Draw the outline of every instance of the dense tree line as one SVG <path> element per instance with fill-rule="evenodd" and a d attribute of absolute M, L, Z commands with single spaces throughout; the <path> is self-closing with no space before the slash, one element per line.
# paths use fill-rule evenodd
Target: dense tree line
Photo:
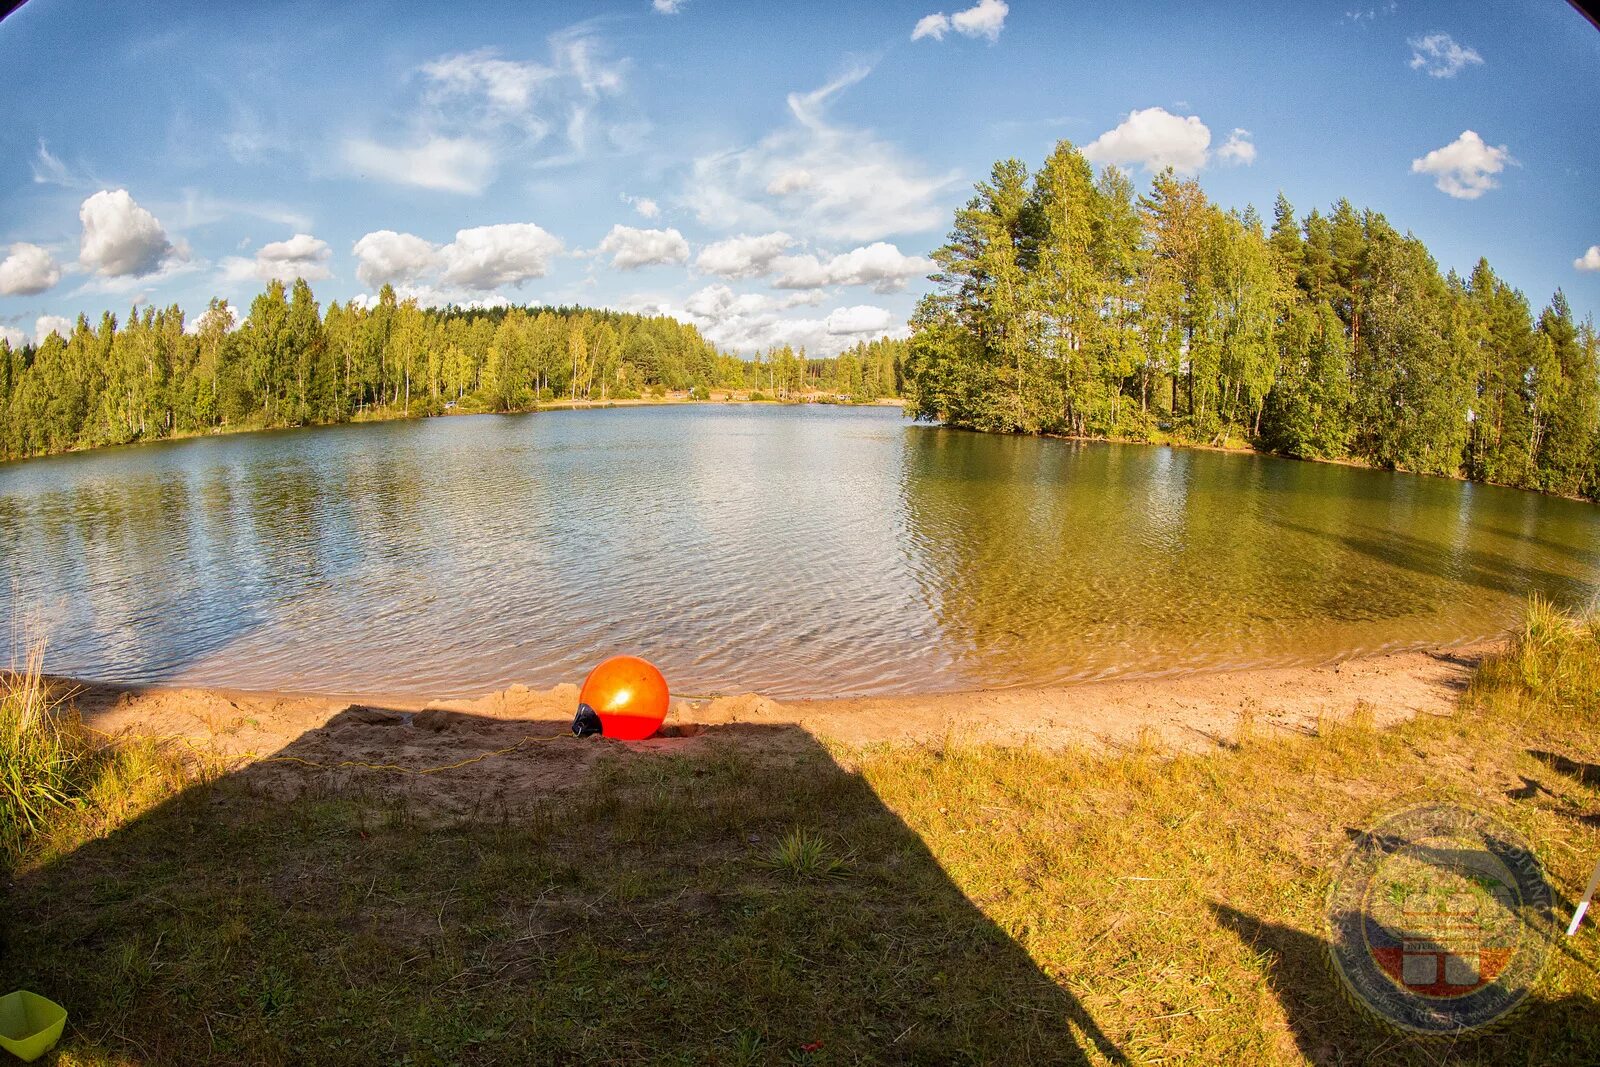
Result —
<path fill-rule="evenodd" d="M 1346 201 L 1299 218 L 1281 194 L 1269 229 L 1253 209 L 1228 212 L 1209 202 L 1197 182 L 1163 172 L 1144 196 L 1113 166 L 1097 173 L 1071 143 L 1061 142 L 1036 174 L 1014 159 L 998 163 L 956 218 L 947 243 L 935 252 L 937 290 L 918 305 L 906 371 L 907 404 L 919 416 L 988 431 L 1207 442 L 1243 439 L 1260 449 L 1309 458 L 1350 458 L 1385 467 L 1452 475 L 1573 495 L 1600 496 L 1600 354 L 1593 322 L 1577 323 L 1560 291 L 1538 314 L 1481 259 L 1468 278 L 1442 274 L 1422 242 Z"/>
<path fill-rule="evenodd" d="M 81 316 L 67 338 L 53 333 L 38 344 L 12 348 L 0 338 L 0 457 L 10 458 L 232 428 L 286 426 L 441 412 L 526 410 L 556 400 L 616 400 L 683 390 L 707 399 L 711 389 L 762 391 L 783 399 L 818 393 L 857 401 L 897 395 L 905 341 L 863 344 L 834 359 L 812 359 L 783 346 L 750 361 L 717 351 L 693 326 L 665 317 L 572 308 L 423 309 L 385 287 L 372 305 L 332 302 L 323 313 L 303 279 L 289 286 L 274 281 L 253 302 L 241 323 L 226 303 L 215 299 L 191 330 L 180 308 L 145 308 L 121 322 L 106 313 L 95 326 Z"/>

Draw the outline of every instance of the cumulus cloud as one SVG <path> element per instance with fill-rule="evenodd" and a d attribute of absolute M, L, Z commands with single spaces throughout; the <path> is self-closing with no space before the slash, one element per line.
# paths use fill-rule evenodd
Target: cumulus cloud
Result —
<path fill-rule="evenodd" d="M 46 250 L 37 245 L 20 242 L 11 245 L 8 253 L 0 263 L 0 295 L 34 295 L 53 287 L 61 278 L 60 268 Z"/>
<path fill-rule="evenodd" d="M 549 37 L 550 57 L 544 62 L 503 58 L 494 48 L 444 55 L 418 67 L 419 99 L 408 109 L 409 127 L 384 137 L 352 136 L 341 145 L 345 168 L 384 181 L 472 195 L 481 194 L 495 179 L 503 161 L 514 153 L 539 165 L 580 157 L 602 142 L 614 148 L 629 146 L 641 124 L 617 110 L 625 95 L 627 60 L 610 61 L 598 37 L 582 26 Z M 558 144 L 557 153 L 536 154 L 547 141 Z"/>
<path fill-rule="evenodd" d="M 24 331 L 0 322 L 0 339 L 7 343 L 11 348 L 16 349 L 25 345 L 29 339 Z"/>
<path fill-rule="evenodd" d="M 596 250 L 602 254 L 611 256 L 612 266 L 621 270 L 631 270 L 650 265 L 675 264 L 685 263 L 689 255 L 689 245 L 678 229 L 638 229 L 617 224 L 613 226 Z"/>
<path fill-rule="evenodd" d="M 690 316 L 701 319 L 715 319 L 733 316 L 747 316 L 760 314 L 770 310 L 774 305 L 771 299 L 760 294 L 737 295 L 728 286 L 719 284 L 705 287 L 688 297 L 683 306 Z"/>
<path fill-rule="evenodd" d="M 773 296 L 756 293 L 739 294 L 725 284 L 715 283 L 696 291 L 679 305 L 667 297 L 638 295 L 622 300 L 621 309 L 652 315 L 669 315 L 694 323 L 704 336 L 720 348 L 748 354 L 785 345 L 805 350 L 812 355 L 833 355 L 859 341 L 885 336 L 907 336 L 906 326 L 885 309 L 864 305 L 837 309 L 824 317 L 790 317 L 783 313 L 795 307 L 820 303 L 821 294 L 814 291 Z"/>
<path fill-rule="evenodd" d="M 438 250 L 433 244 L 418 236 L 382 230 L 366 234 L 353 245 L 352 252 L 357 258 L 356 274 L 361 281 L 375 290 L 386 284 L 414 283 L 438 265 Z"/>
<path fill-rule="evenodd" d="M 286 241 L 272 242 L 262 246 L 252 260 L 241 257 L 227 257 L 221 263 L 225 280 L 237 282 L 248 280 L 292 282 L 299 277 L 309 282 L 324 280 L 332 276 L 328 266 L 332 253 L 327 243 L 308 234 L 298 233 Z"/>
<path fill-rule="evenodd" d="M 481 294 L 504 286 L 517 287 L 548 274 L 550 261 L 564 250 L 563 242 L 534 223 L 508 223 L 459 230 L 451 243 L 440 246 L 412 234 L 383 230 L 365 234 L 351 249 L 357 260 L 357 278 L 375 289 L 390 283 L 399 292 L 444 303 L 466 304 L 464 293 Z"/>
<path fill-rule="evenodd" d="M 823 323 L 828 334 L 836 336 L 853 336 L 865 334 L 884 334 L 894 325 L 894 316 L 885 308 L 869 305 L 858 305 L 851 307 L 837 309 L 829 314 Z"/>
<path fill-rule="evenodd" d="M 1251 139 L 1251 132 L 1242 128 L 1235 128 L 1231 132 L 1227 140 L 1217 152 L 1217 157 L 1225 163 L 1240 165 L 1251 165 L 1256 159 L 1256 148 Z"/>
<path fill-rule="evenodd" d="M 771 272 L 773 262 L 796 242 L 789 234 L 779 231 L 754 236 L 742 234 L 705 246 L 696 258 L 695 266 L 700 271 L 732 279 L 758 277 Z"/>
<path fill-rule="evenodd" d="M 74 326 L 73 321 L 61 316 L 43 315 L 36 318 L 35 329 L 35 344 L 41 344 L 53 333 L 58 334 L 64 341 L 70 339 Z"/>
<path fill-rule="evenodd" d="M 895 245 L 885 242 L 875 242 L 824 261 L 811 254 L 779 257 L 772 264 L 778 275 L 773 284 L 776 289 L 807 289 L 838 285 L 871 285 L 877 292 L 886 293 L 902 289 L 909 278 L 930 273 L 936 266 L 930 259 L 902 254 Z"/>
<path fill-rule="evenodd" d="M 476 291 L 484 291 L 503 286 L 519 287 L 527 281 L 542 277 L 548 272 L 549 261 L 563 250 L 563 243 L 534 223 L 511 223 L 479 227 L 458 231 L 455 240 L 440 250 L 444 283 Z"/>
<path fill-rule="evenodd" d="M 945 193 L 959 182 L 955 173 L 930 174 L 892 145 L 879 140 L 869 131 L 838 127 L 827 121 L 826 106 L 841 91 L 866 77 L 870 69 L 860 66 L 810 93 L 790 93 L 787 103 L 794 122 L 746 148 L 697 157 L 683 199 L 703 224 L 716 227 L 775 230 L 794 226 L 841 240 L 873 240 L 897 233 L 925 231 L 946 221 Z"/>
<path fill-rule="evenodd" d="M 1434 175 L 1436 187 L 1454 198 L 1475 199 L 1499 185 L 1492 175 L 1500 173 L 1508 163 L 1515 163 L 1506 146 L 1490 146 L 1473 130 L 1466 130 L 1451 144 L 1429 152 L 1423 157 L 1412 162 L 1411 172 Z"/>
<path fill-rule="evenodd" d="M 660 214 L 660 207 L 656 200 L 646 197 L 637 197 L 622 193 L 621 200 L 633 207 L 640 216 L 647 219 L 657 218 Z"/>
<path fill-rule="evenodd" d="M 1480 54 L 1473 48 L 1458 44 L 1450 35 L 1443 33 L 1434 33 L 1407 41 L 1414 51 L 1409 65 L 1412 70 L 1423 70 L 1432 77 L 1447 78 L 1454 76 L 1469 65 L 1479 65 L 1484 62 Z"/>
<path fill-rule="evenodd" d="M 98 191 L 82 202 L 79 215 L 82 226 L 79 261 L 84 268 L 104 277 L 142 276 L 156 272 L 166 259 L 178 252 L 153 214 L 136 203 L 125 189 Z"/>
<path fill-rule="evenodd" d="M 1009 11 L 1008 5 L 1002 0 L 980 0 L 973 7 L 948 15 L 941 12 L 924 16 L 915 24 L 911 37 L 913 41 L 925 38 L 942 40 L 947 32 L 954 31 L 970 38 L 984 38 L 993 43 L 997 41 Z"/>
<path fill-rule="evenodd" d="M 1583 255 L 1573 261 L 1573 267 L 1580 271 L 1593 272 L 1600 272 L 1600 245 L 1592 245 Z"/>
<path fill-rule="evenodd" d="M 1117 127 L 1105 133 L 1083 148 L 1083 155 L 1092 162 L 1125 166 L 1138 164 L 1153 173 L 1171 165 L 1179 173 L 1194 173 L 1206 165 L 1211 137 L 1210 130 L 1197 116 L 1179 117 L 1160 107 L 1132 111 Z"/>

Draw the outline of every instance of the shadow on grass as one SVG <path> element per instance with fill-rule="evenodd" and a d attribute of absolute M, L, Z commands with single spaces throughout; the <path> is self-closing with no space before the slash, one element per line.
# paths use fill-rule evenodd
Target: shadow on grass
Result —
<path fill-rule="evenodd" d="M 1281 1006 L 1298 1052 L 1313 1064 L 1345 1063 L 1344 1050 L 1366 1048 L 1378 1063 L 1412 1064 L 1524 1062 L 1528 1064 L 1593 1064 L 1595 1051 L 1590 1039 L 1599 1002 L 1581 992 L 1554 998 L 1531 997 L 1502 1024 L 1455 1038 L 1417 1038 L 1393 1030 L 1374 1013 L 1348 999 L 1328 957 L 1328 942 L 1290 927 L 1268 923 L 1214 901 L 1210 908 L 1220 924 L 1261 957 L 1269 986 Z"/>
<path fill-rule="evenodd" d="M 207 1063 L 876 1062 L 1118 1063 L 1126 1060 L 1079 1003 L 961 893 L 915 833 L 816 741 L 798 729 L 744 725 L 633 748 L 595 739 L 530 745 L 501 757 L 428 777 L 259 763 L 171 799 L 108 836 L 21 875 L 3 900 L 9 933 L 0 954 L 0 985 L 35 989 L 68 1006 L 73 1062 Z M 352 708 L 282 752 L 323 763 L 331 750 L 388 750 L 394 762 L 432 765 L 439 737 L 470 745 L 505 733 L 548 735 L 567 726 L 436 714 L 427 730 L 405 714 Z M 799 827 L 843 875 L 813 874 L 783 858 L 774 846 Z M 561 773 L 574 759 L 590 763 L 584 774 Z"/>
<path fill-rule="evenodd" d="M 1547 751 L 1529 749 L 1528 754 L 1558 772 L 1586 786 L 1593 788 L 1600 787 L 1600 765 L 1574 760 L 1561 754 Z"/>
<path fill-rule="evenodd" d="M 1280 1005 L 1297 1052 L 1310 1063 L 1383 1062 L 1403 1064 L 1484 1063 L 1593 1064 L 1597 1001 L 1585 994 L 1547 996 L 1534 992 L 1502 1022 L 1451 1037 L 1424 1038 L 1402 1032 L 1356 1001 L 1334 971 L 1328 941 L 1288 926 L 1266 922 L 1220 902 L 1209 902 L 1218 924 L 1236 935 L 1260 960 L 1268 985 Z"/>

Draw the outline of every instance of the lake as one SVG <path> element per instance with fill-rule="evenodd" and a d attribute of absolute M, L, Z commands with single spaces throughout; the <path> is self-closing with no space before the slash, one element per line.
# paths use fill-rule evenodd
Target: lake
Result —
<path fill-rule="evenodd" d="M 654 659 L 681 693 L 757 690 L 780 696 L 931 691 L 1322 662 L 1372 651 L 1479 640 L 1512 625 L 1533 590 L 1571 607 L 1593 602 L 1600 573 L 1600 512 L 1592 505 L 1481 485 L 1252 455 L 981 435 L 909 423 L 895 409 L 700 405 L 467 417 L 231 435 L 0 465 L 0 601 L 17 640 L 47 636 L 47 669 L 88 678 L 347 694 L 470 695 L 520 682 L 537 687 L 580 678 L 598 658 L 624 650 Z"/>

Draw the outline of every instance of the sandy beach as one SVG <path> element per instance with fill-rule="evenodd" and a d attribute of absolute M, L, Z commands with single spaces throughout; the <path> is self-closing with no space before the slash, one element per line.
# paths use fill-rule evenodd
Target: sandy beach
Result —
<path fill-rule="evenodd" d="M 910 696 L 781 701 L 753 693 L 705 699 L 675 699 L 661 736 L 637 744 L 573 739 L 568 730 L 579 689 L 571 682 L 540 691 L 518 686 L 466 701 L 348 698 L 196 688 L 132 687 L 75 682 L 75 703 L 87 726 L 112 734 L 125 731 L 165 738 L 242 763 L 267 762 L 253 774 L 287 796 L 349 785 L 411 798 L 438 813 L 462 813 L 487 806 L 509 807 L 581 784 L 596 761 L 623 750 L 667 755 L 729 744 L 745 755 L 781 761 L 817 739 L 847 746 L 958 743 L 1113 749 L 1145 744 L 1169 751 L 1200 752 L 1233 746 L 1243 731 L 1313 734 L 1320 723 L 1366 714 L 1380 727 L 1421 715 L 1450 715 L 1480 658 L 1497 644 L 1392 652 L 1325 666 L 1246 670 L 1046 688 L 1019 688 Z"/>

